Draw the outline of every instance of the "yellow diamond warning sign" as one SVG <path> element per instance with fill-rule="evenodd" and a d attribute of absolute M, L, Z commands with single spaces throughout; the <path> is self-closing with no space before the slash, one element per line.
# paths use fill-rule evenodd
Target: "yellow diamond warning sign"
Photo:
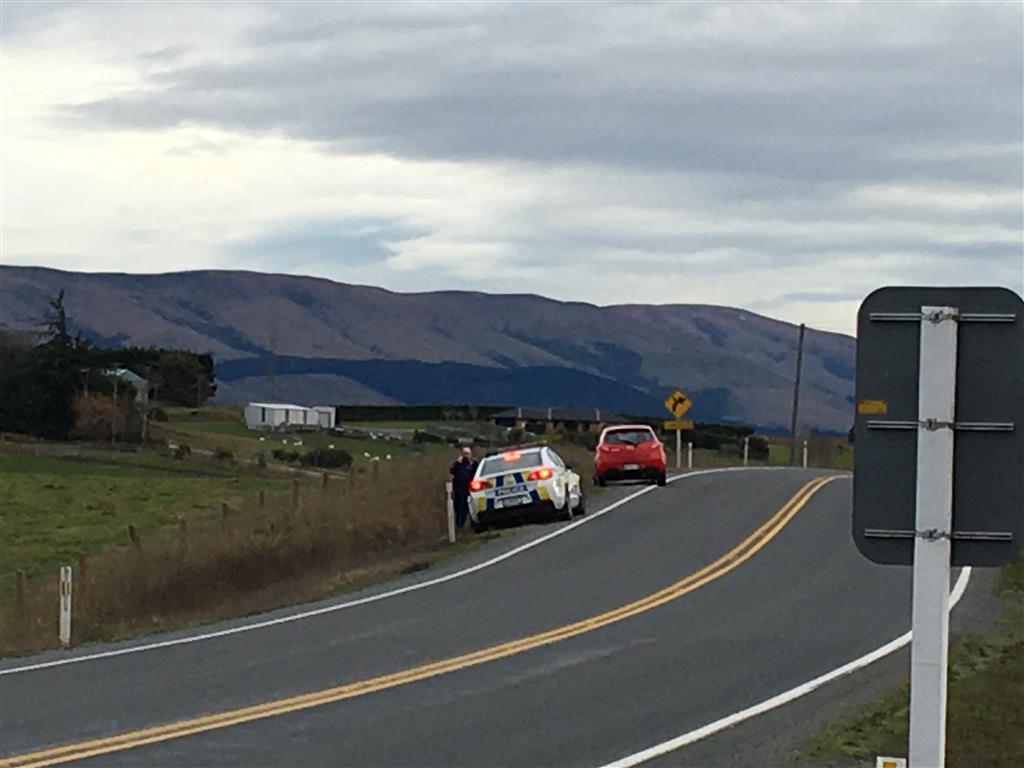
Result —
<path fill-rule="evenodd" d="M 667 410 L 674 415 L 676 419 L 681 419 L 688 410 L 692 407 L 693 403 L 685 393 L 678 389 L 676 389 L 665 399 L 664 404 Z"/>

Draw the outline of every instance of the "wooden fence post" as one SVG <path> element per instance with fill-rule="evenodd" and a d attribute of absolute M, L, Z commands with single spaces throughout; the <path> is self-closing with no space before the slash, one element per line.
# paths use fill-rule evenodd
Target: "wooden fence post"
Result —
<path fill-rule="evenodd" d="M 325 492 L 328 488 L 329 482 L 329 474 L 325 470 L 322 474 L 322 488 Z"/>
<path fill-rule="evenodd" d="M 300 497 L 300 491 L 299 482 L 297 479 L 293 479 L 292 484 L 292 507 L 297 509 L 299 505 Z"/>
<path fill-rule="evenodd" d="M 376 461 L 372 461 L 372 477 L 374 482 L 379 481 L 380 467 L 380 461 L 378 460 Z"/>
<path fill-rule="evenodd" d="M 133 524 L 128 524 L 128 534 L 131 541 L 135 548 L 141 550 L 142 542 L 140 534 Z"/>
<path fill-rule="evenodd" d="M 258 503 L 260 508 L 265 507 L 266 501 L 266 491 L 264 488 L 260 488 L 258 495 Z"/>
<path fill-rule="evenodd" d="M 222 530 L 228 531 L 230 524 L 229 518 L 231 511 L 229 505 L 225 502 L 221 502 L 221 509 L 222 519 L 221 517 Z"/>

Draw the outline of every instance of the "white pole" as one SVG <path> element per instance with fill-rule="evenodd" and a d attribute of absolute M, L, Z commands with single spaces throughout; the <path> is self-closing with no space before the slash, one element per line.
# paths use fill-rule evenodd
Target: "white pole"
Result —
<path fill-rule="evenodd" d="M 749 455 L 749 443 L 750 439 L 748 435 L 744 437 L 743 454 L 743 465 L 746 466 L 748 465 Z"/>
<path fill-rule="evenodd" d="M 71 635 L 72 581 L 72 570 L 70 566 L 61 566 L 60 571 L 59 606 L 59 636 L 62 647 L 66 648 L 70 645 Z"/>
<path fill-rule="evenodd" d="M 446 482 L 446 507 L 447 513 L 448 535 L 449 543 L 456 543 L 456 534 L 454 508 L 453 495 L 453 484 L 450 482 Z"/>
<path fill-rule="evenodd" d="M 692 441 L 687 443 L 687 465 L 689 469 L 693 469 L 693 445 Z"/>
<path fill-rule="evenodd" d="M 808 442 L 804 439 L 802 447 L 802 465 L 805 470 L 808 466 Z"/>
<path fill-rule="evenodd" d="M 913 577 L 909 761 L 911 768 L 943 768 L 945 761 L 945 742 L 949 612 L 949 589 L 952 515 L 955 399 L 956 392 L 957 325 L 954 308 L 925 306 L 921 308 L 917 464 Z"/>
<path fill-rule="evenodd" d="M 682 430 L 678 429 L 676 431 L 676 469 L 681 469 L 682 455 L 681 440 L 681 436 Z"/>

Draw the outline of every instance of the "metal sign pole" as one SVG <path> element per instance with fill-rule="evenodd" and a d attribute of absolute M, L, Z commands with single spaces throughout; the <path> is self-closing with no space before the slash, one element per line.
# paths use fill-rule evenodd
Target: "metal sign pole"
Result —
<path fill-rule="evenodd" d="M 60 571 L 59 596 L 59 638 L 62 646 L 66 648 L 70 645 L 71 635 L 71 611 L 72 589 L 72 570 L 70 566 L 61 566 Z"/>
<path fill-rule="evenodd" d="M 945 743 L 949 616 L 949 591 L 952 515 L 954 435 L 957 359 L 957 309 L 948 307 L 925 306 L 921 308 L 916 491 L 913 578 L 909 758 L 911 768 L 943 768 L 945 761 Z"/>
<path fill-rule="evenodd" d="M 676 470 L 681 469 L 682 460 L 682 456 L 681 439 L 682 430 L 678 429 L 676 431 Z"/>

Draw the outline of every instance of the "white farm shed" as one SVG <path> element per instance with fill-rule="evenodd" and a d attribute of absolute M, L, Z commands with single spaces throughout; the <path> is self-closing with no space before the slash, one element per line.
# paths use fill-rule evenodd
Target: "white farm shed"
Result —
<path fill-rule="evenodd" d="M 245 407 L 245 421 L 248 428 L 253 429 L 332 429 L 335 424 L 335 409 L 331 406 L 320 406 L 308 407 L 291 404 L 251 402 Z"/>

